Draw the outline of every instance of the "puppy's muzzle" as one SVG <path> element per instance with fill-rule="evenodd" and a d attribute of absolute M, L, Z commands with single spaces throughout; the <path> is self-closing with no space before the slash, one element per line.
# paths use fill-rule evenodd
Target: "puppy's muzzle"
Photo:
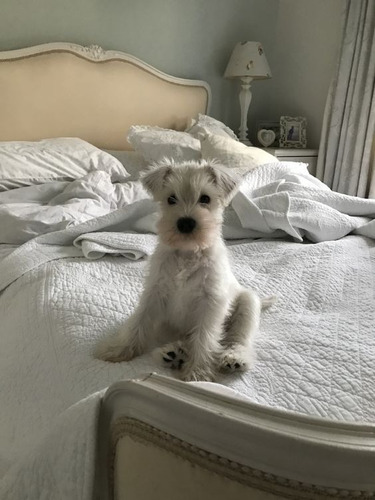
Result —
<path fill-rule="evenodd" d="M 177 227 L 179 231 L 180 232 L 184 234 L 188 234 L 192 232 L 196 226 L 196 221 L 192 218 L 188 217 L 184 217 L 177 220 Z"/>

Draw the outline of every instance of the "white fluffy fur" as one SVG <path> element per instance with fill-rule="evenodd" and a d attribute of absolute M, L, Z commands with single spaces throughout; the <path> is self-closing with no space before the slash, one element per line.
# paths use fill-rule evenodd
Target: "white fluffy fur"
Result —
<path fill-rule="evenodd" d="M 149 272 L 138 306 L 117 334 L 103 339 L 97 348 L 96 355 L 101 359 L 114 362 L 128 361 L 159 345 L 166 344 L 154 351 L 155 355 L 168 366 L 178 369 L 183 380 L 214 380 L 218 370 L 230 371 L 248 369 L 254 361 L 252 338 L 259 325 L 262 302 L 256 293 L 241 286 L 230 269 L 226 248 L 221 236 L 223 211 L 236 192 L 239 180 L 223 167 L 205 162 L 188 162 L 177 165 L 167 160 L 150 169 L 142 179 L 145 187 L 160 204 L 161 214 L 158 229 L 159 243 L 150 261 Z M 183 234 L 177 229 L 177 220 L 188 217 L 194 219 L 196 226 L 191 233 Z M 202 194 L 210 197 L 209 203 L 200 202 Z M 173 195 L 177 203 L 169 204 L 167 199 Z M 268 298 L 262 306 L 269 306 L 273 300 Z"/>

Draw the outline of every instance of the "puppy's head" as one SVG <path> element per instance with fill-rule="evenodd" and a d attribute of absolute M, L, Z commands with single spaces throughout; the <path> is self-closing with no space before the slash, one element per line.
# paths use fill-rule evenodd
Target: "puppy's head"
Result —
<path fill-rule="evenodd" d="M 162 242 L 176 249 L 197 251 L 212 246 L 217 238 L 221 236 L 221 228 L 224 208 L 228 205 L 236 192 L 239 185 L 239 178 L 232 175 L 228 169 L 212 162 L 188 162 L 176 164 L 171 160 L 166 160 L 152 167 L 142 178 L 143 185 L 160 205 L 161 209 L 161 215 L 158 225 L 158 232 Z"/>

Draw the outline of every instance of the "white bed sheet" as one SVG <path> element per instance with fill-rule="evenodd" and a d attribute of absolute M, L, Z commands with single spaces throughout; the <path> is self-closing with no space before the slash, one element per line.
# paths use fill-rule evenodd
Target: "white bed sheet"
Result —
<path fill-rule="evenodd" d="M 128 363 L 112 364 L 94 359 L 92 353 L 98 338 L 116 328 L 134 307 L 141 289 L 146 262 L 108 256 L 94 262 L 80 257 L 82 250 L 71 245 L 74 239 L 95 229 L 101 231 L 111 223 L 126 222 L 124 214 L 140 206 L 133 204 L 98 218 L 70 228 L 31 240 L 1 261 L 0 334 L 2 345 L 0 352 L 0 376 L 2 383 L 0 394 L 0 473 L 3 477 L 0 483 L 0 498 L 19 499 L 28 487 L 30 498 L 50 498 L 51 492 L 61 491 L 59 498 L 90 498 L 93 469 L 94 432 L 101 391 L 117 379 L 135 377 L 150 371 L 168 374 L 147 355 Z M 374 294 L 375 272 L 375 241 L 368 237 L 351 235 L 336 241 L 324 241 L 316 244 L 295 242 L 285 239 L 232 242 L 229 247 L 235 274 L 242 283 L 258 290 L 261 295 L 278 294 L 278 302 L 263 314 L 260 331 L 256 339 L 258 360 L 252 372 L 236 376 L 222 376 L 219 382 L 236 390 L 256 402 L 280 408 L 329 418 L 373 422 L 375 417 L 375 369 L 373 361 L 375 356 L 375 301 Z M 154 235 L 137 235 L 132 232 L 131 239 L 142 243 L 145 255 L 153 249 Z M 371 203 L 366 216 L 356 217 L 356 227 L 364 227 L 372 237 Z M 146 212 L 140 212 L 137 220 L 150 213 L 148 206 Z"/>

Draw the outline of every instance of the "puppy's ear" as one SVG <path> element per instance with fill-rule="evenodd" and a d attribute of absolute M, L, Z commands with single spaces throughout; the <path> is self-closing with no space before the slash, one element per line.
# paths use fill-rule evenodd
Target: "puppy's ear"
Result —
<path fill-rule="evenodd" d="M 213 182 L 217 187 L 221 194 L 224 206 L 227 206 L 235 195 L 239 187 L 242 180 L 239 176 L 231 172 L 231 170 L 223 166 L 218 164 L 219 165 L 208 165 L 205 167 L 211 177 Z"/>
<path fill-rule="evenodd" d="M 172 172 L 172 166 L 169 164 L 164 164 L 162 165 L 155 165 L 153 166 L 141 176 L 141 181 L 146 190 L 154 197 L 160 192 L 164 185 L 166 181 Z"/>

